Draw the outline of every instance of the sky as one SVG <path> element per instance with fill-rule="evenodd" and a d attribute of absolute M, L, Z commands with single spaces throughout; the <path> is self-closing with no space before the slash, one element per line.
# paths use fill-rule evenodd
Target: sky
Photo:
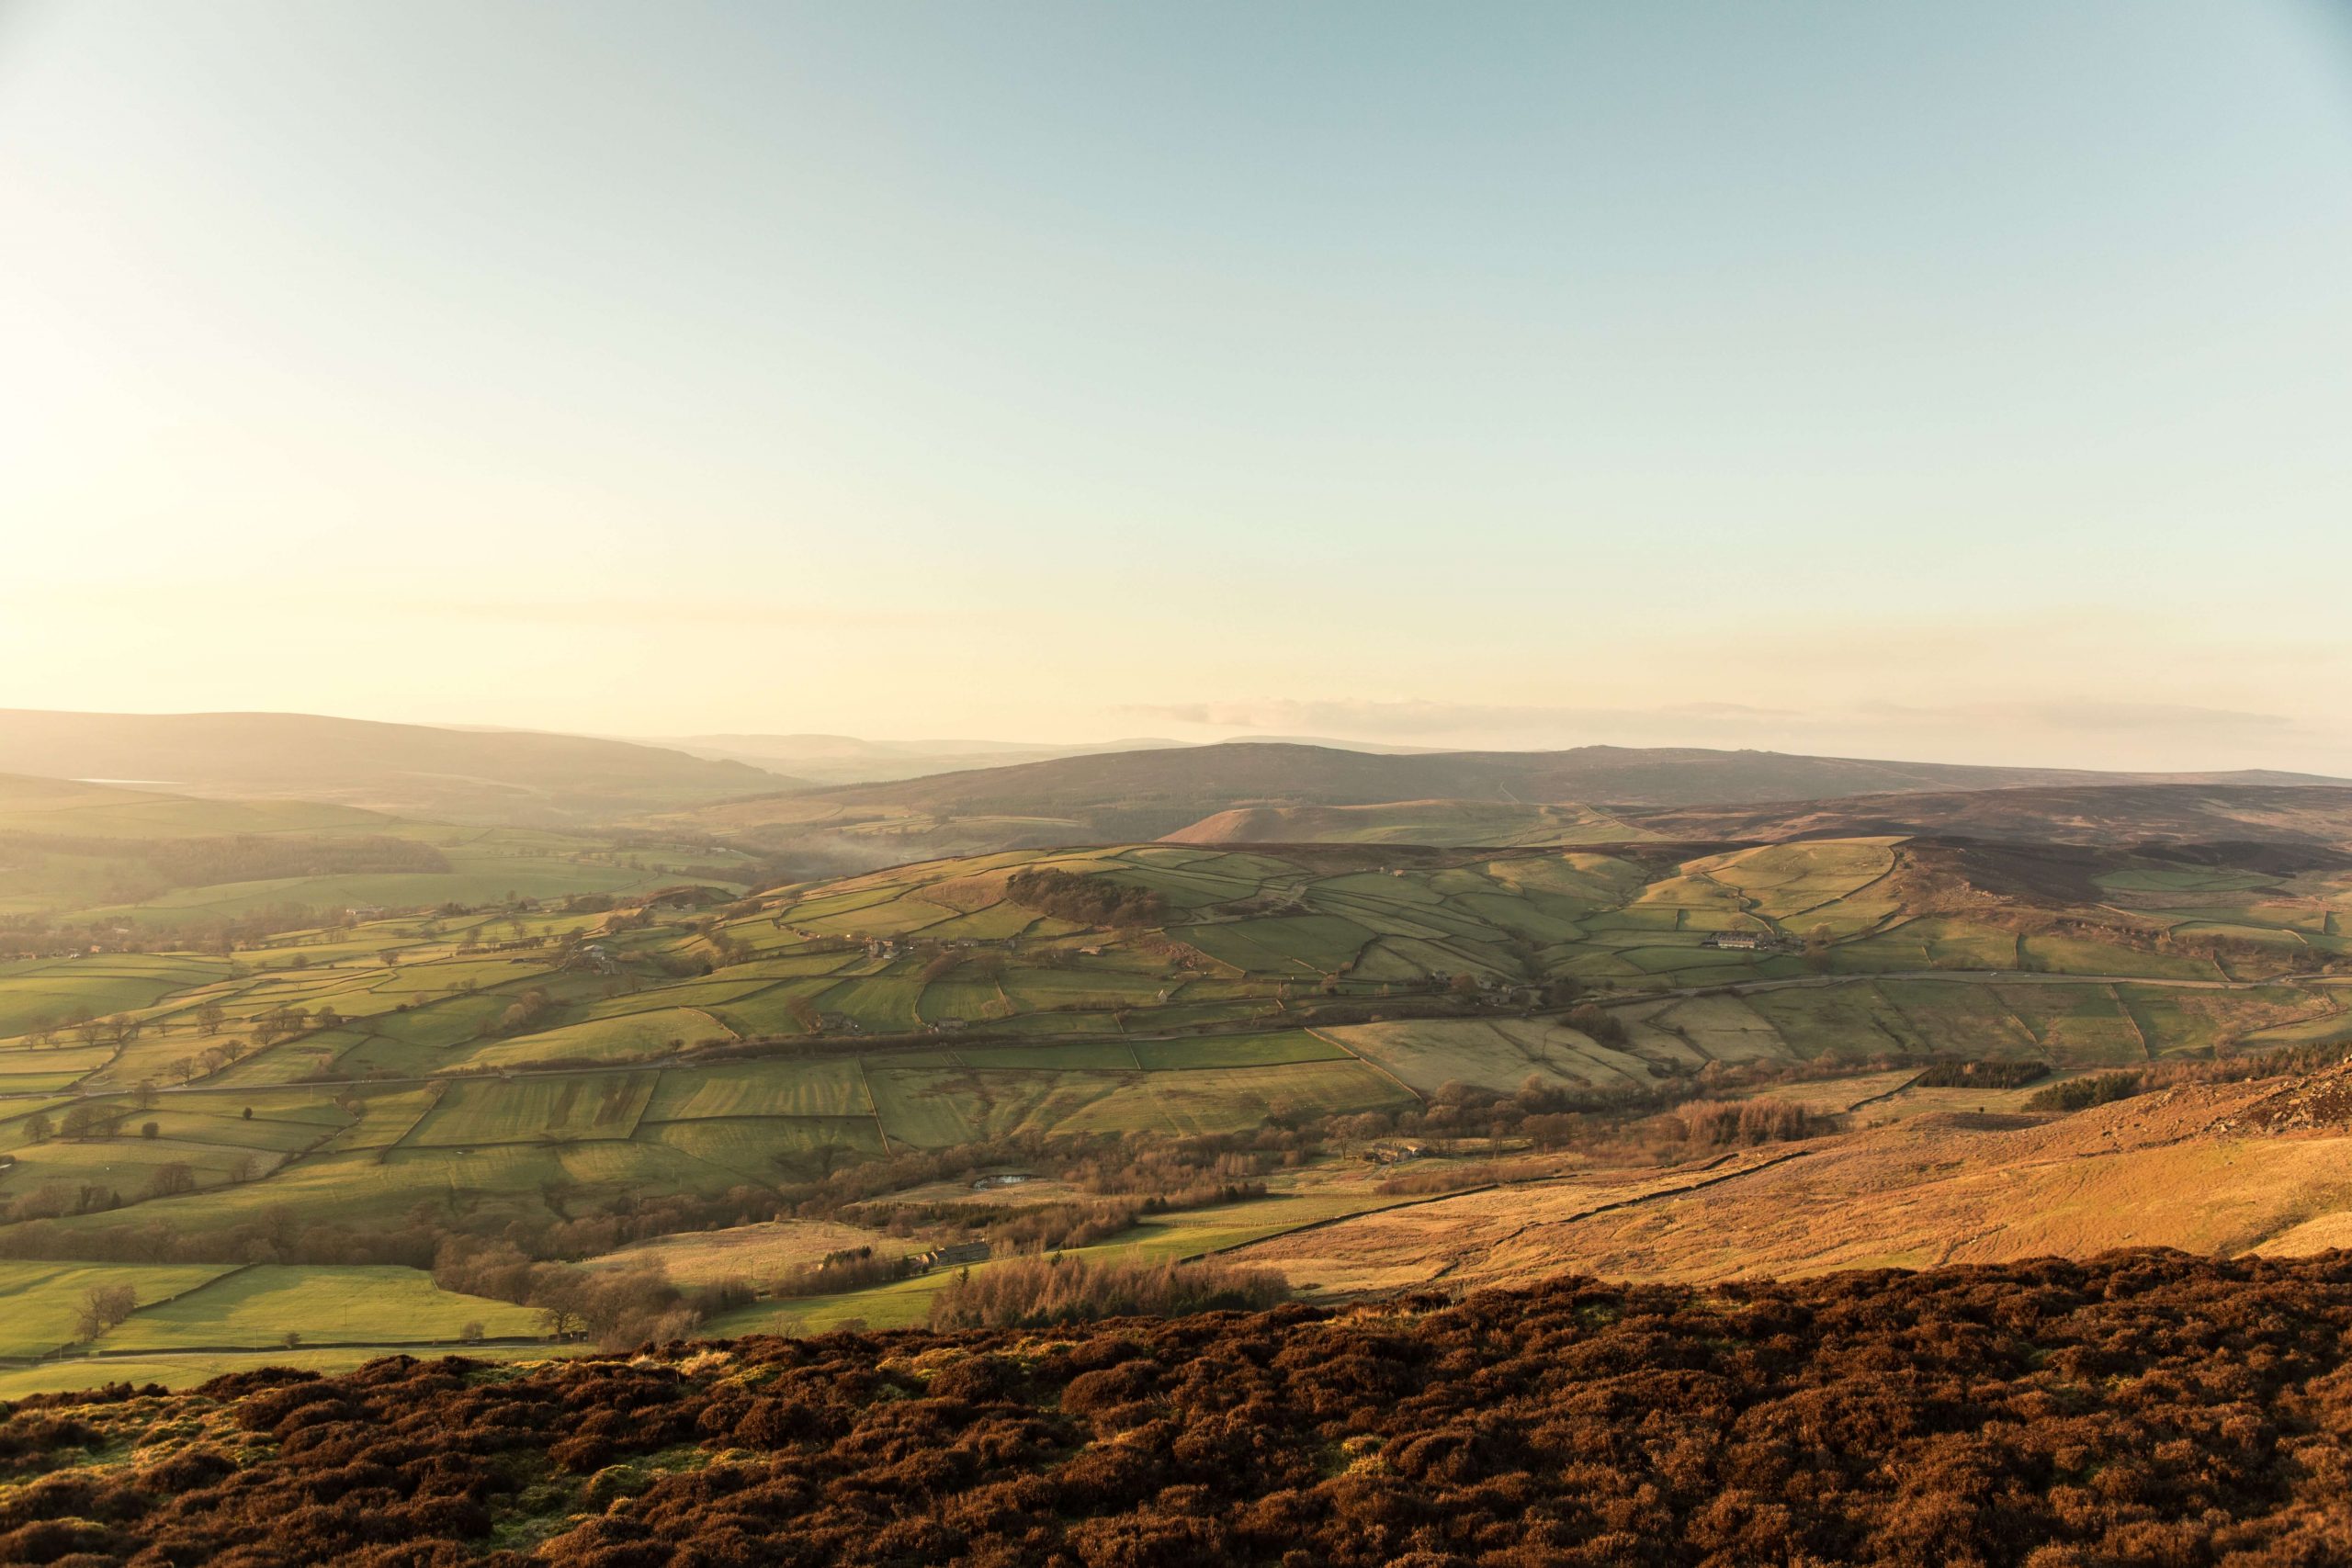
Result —
<path fill-rule="evenodd" d="M 1994 0 L 1984 5 L 739 4 L 506 0 L 0 0 L 0 706 L 142 711 L 259 709 L 661 736 L 721 731 L 1037 739 L 1315 734 L 1418 745 L 1698 744 L 1996 762 L 2352 770 L 2352 6 L 2344 0 Z"/>

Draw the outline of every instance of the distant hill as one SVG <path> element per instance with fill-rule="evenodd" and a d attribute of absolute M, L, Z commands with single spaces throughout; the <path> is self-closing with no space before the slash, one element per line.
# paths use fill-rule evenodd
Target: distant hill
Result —
<path fill-rule="evenodd" d="M 401 909 L 585 894 L 636 894 L 688 882 L 732 887 L 763 875 L 755 860 L 703 843 L 631 842 L 624 852 L 604 839 L 565 834 L 541 827 L 453 826 L 298 798 L 231 800 L 0 773 L 0 952 L 72 943 L 39 932 L 78 926 L 137 928 L 149 934 L 198 940 L 241 925 L 246 935 L 303 923 L 302 910 L 326 917 L 356 908 Z"/>
<path fill-rule="evenodd" d="M 823 785 L 890 781 L 1069 757 L 1180 747 L 1187 743 L 1157 739 L 1134 739 L 1098 743 L 1061 744 L 948 739 L 877 741 L 844 735 L 815 734 L 714 734 L 643 739 L 642 744 L 671 749 L 706 759 L 736 761 Z"/>
<path fill-rule="evenodd" d="M 1772 840 L 1894 834 L 1956 836 L 1996 840 L 2080 844 L 2264 842 L 2352 847 L 2352 787 L 2337 784 L 2197 784 L 2184 783 L 2026 787 L 1958 792 L 1876 795 L 1750 807 L 1719 806 L 1628 811 L 1624 818 L 1648 833 L 1668 838 Z"/>
<path fill-rule="evenodd" d="M 1331 823 L 1328 816 L 1293 825 L 1263 813 L 1417 804 L 1404 837 L 1429 842 L 1486 841 L 1493 811 L 1522 808 L 1525 828 L 1548 829 L 1541 807 L 1573 803 L 1613 815 L 1627 809 L 1736 806 L 1848 796 L 2165 782 L 2232 783 L 2293 775 L 2154 775 L 1827 758 L 1760 751 L 1588 747 L 1561 751 L 1374 754 L 1316 746 L 1255 741 L 1054 760 L 729 803 L 695 815 L 699 827 L 745 835 L 774 847 L 837 852 L 844 864 L 1058 843 L 1128 841 L 1207 832 L 1204 820 L 1238 810 L 1237 842 L 1310 840 Z M 1477 827 L 1467 835 L 1441 819 L 1453 802 Z M 1386 825 L 1363 834 L 1371 841 L 1403 841 Z M 1725 834 L 1660 829 L 1677 837 L 1722 837 Z M 1639 829 L 1580 837 L 1640 837 Z M 1533 841 L 1513 828 L 1504 841 Z"/>
<path fill-rule="evenodd" d="M 566 826 L 798 785 L 803 781 L 753 766 L 620 741 L 526 731 L 478 731 L 289 714 L 120 715 L 0 709 L 0 772 L 142 786 L 197 795 L 311 800 L 466 823 Z"/>

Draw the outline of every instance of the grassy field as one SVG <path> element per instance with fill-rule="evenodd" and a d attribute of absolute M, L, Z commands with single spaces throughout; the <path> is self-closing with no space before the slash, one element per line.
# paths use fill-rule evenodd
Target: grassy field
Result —
<path fill-rule="evenodd" d="M 284 1267 L 265 1265 L 234 1269 L 157 1305 L 144 1306 L 96 1342 L 99 1351 L 176 1351 L 287 1346 L 289 1334 L 302 1343 L 379 1345 L 457 1342 L 471 1325 L 492 1338 L 538 1337 L 542 1331 L 537 1313 L 509 1303 L 440 1291 L 422 1270 L 393 1267 Z"/>
<path fill-rule="evenodd" d="M 0 1261 L 0 1298 L 7 1303 L 4 1327 L 0 1325 L 0 1358 L 30 1358 L 43 1355 L 76 1342 L 76 1317 L 87 1291 L 108 1286 L 129 1286 L 145 1310 L 231 1272 L 228 1265 L 159 1266 Z"/>
<path fill-rule="evenodd" d="M 658 907 L 571 908 L 526 896 L 477 910 L 397 913 L 278 931 L 232 951 L 86 952 L 0 964 L 0 1229 L 32 1222 L 65 1244 L 107 1247 L 256 1226 L 400 1227 L 424 1215 L 487 1234 L 745 1190 L 776 1193 L 865 1159 L 1009 1137 L 1249 1133 L 1276 1121 L 1410 1109 L 1467 1088 L 1649 1089 L 1724 1065 L 2034 1056 L 2065 1071 L 2352 1036 L 2341 993 L 2313 979 L 2352 903 L 2342 881 L 2118 863 L 2098 885 L 2105 903 L 2071 913 L 1971 893 L 1939 905 L 1904 843 L 1854 839 L 1687 856 L 1664 847 L 1426 850 L 1376 841 L 1249 851 L 1167 844 L 987 855 Z M 253 1274 L 124 1325 L 128 1350 L 242 1345 L 278 1318 L 327 1322 L 325 1287 Z M 1039 866 L 1110 877 L 1160 899 L 1145 924 L 1091 929 L 1010 900 L 1012 875 Z M 494 854 L 657 877 L 671 870 L 551 835 L 394 825 L 458 866 Z M 387 1282 L 388 1317 L 332 1331 L 389 1343 L 394 1320 L 444 1325 L 448 1314 Z M 123 843 L 160 838 L 159 819 L 203 840 L 210 802 L 122 818 Z M 74 1290 L 25 1287 L 38 1340 Z M 1566 979 L 1588 983 L 1606 1022 L 1571 1027 Z M 329 814 L 282 829 L 310 835 L 391 820 Z M 1762 932 L 1778 951 L 1718 947 L 1724 930 Z M 1127 1245 L 1179 1246 L 1174 1218 Z M 703 1269 L 688 1238 L 673 1238 L 681 1269 Z M 888 1310 L 918 1311 L 923 1292 L 909 1285 Z"/>

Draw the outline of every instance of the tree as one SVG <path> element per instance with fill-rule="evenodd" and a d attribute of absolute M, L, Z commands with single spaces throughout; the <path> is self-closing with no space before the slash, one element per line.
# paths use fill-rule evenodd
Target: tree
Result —
<path fill-rule="evenodd" d="M 194 1170 L 187 1163 L 175 1161 L 158 1166 L 151 1175 L 144 1195 L 151 1198 L 161 1198 L 183 1194 L 194 1190 L 196 1184 Z"/>
<path fill-rule="evenodd" d="M 26 1122 L 25 1134 L 28 1143 L 46 1142 L 53 1134 L 56 1128 L 50 1118 L 45 1112 L 36 1112 Z"/>
<path fill-rule="evenodd" d="M 1831 931 L 1827 924 L 1816 924 L 1808 931 L 1805 941 L 1804 962 L 1809 969 L 1818 972 L 1826 970 L 1830 962 Z"/>
<path fill-rule="evenodd" d="M 152 1110 L 157 1101 L 158 1093 L 153 1078 L 141 1079 L 134 1090 L 134 1103 L 139 1110 Z"/>
<path fill-rule="evenodd" d="M 1625 1026 L 1617 1016 L 1589 1001 L 1573 1008 L 1565 1019 L 1569 1027 L 1585 1033 L 1600 1044 L 1623 1045 L 1627 1040 Z"/>
<path fill-rule="evenodd" d="M 102 1107 L 80 1103 L 66 1111 L 62 1125 L 63 1135 L 68 1139 L 82 1140 L 104 1135 L 113 1125 Z"/>
<path fill-rule="evenodd" d="M 201 1032 L 207 1036 L 218 1033 L 226 1018 L 226 1010 L 219 1001 L 206 1001 L 197 1010 L 197 1022 Z"/>
<path fill-rule="evenodd" d="M 128 1284 L 93 1286 L 85 1292 L 77 1312 L 76 1338 L 85 1341 L 93 1340 L 129 1318 L 137 1306 L 136 1292 Z"/>
<path fill-rule="evenodd" d="M 147 1140 L 156 1140 L 160 1134 L 160 1126 L 158 1122 L 151 1120 L 142 1123 L 140 1131 L 141 1138 Z"/>

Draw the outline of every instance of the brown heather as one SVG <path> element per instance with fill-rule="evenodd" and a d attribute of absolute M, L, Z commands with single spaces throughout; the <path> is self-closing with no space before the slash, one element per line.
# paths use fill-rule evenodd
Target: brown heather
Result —
<path fill-rule="evenodd" d="M 599 1565 L 865 1564 L 1524 1568 L 1555 1564 L 2333 1564 L 2352 1551 L 2352 1255 L 2227 1262 L 2140 1251 L 2095 1258 L 1692 1288 L 1562 1280 L 1450 1303 L 1430 1296 L 1338 1314 L 1303 1306 L 1033 1330 L 835 1335 L 518 1369 L 394 1358 L 342 1377 L 244 1373 L 180 1396 L 129 1391 L 21 1400 L 0 1417 L 0 1560 L 47 1563 Z"/>

